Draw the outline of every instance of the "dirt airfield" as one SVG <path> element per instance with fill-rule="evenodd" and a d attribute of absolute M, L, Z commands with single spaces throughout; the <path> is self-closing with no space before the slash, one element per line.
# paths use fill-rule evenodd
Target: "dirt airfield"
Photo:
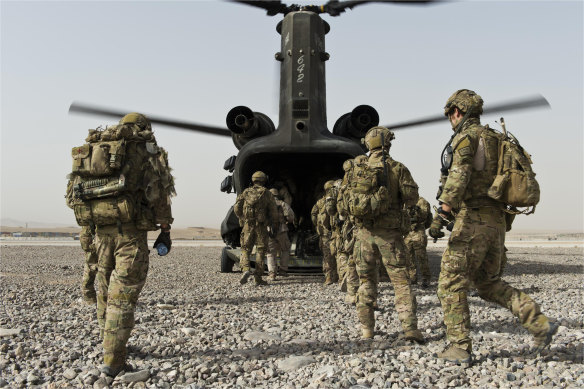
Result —
<path fill-rule="evenodd" d="M 555 387 L 584 387 L 583 274 L 583 247 L 511 247 L 504 279 L 532 296 L 546 314 L 562 324 L 550 349 L 539 356 L 528 355 L 532 339 L 507 310 L 481 300 L 475 296 L 470 296 L 474 363 L 469 368 L 446 364 L 432 357 L 445 346 L 440 304 L 436 296 L 436 279 L 443 247 L 429 247 L 430 263 L 435 278 L 429 290 L 416 287 L 419 324 L 428 341 L 425 345 L 410 344 L 401 339 L 399 322 L 393 307 L 393 290 L 389 282 L 381 282 L 375 340 L 361 341 L 355 308 L 344 303 L 337 286 L 323 287 L 321 276 L 292 276 L 260 288 L 238 284 L 240 273 L 219 274 L 220 247 L 175 247 L 167 257 L 157 257 L 152 250 L 148 280 L 137 305 L 136 325 L 129 343 L 129 360 L 134 370 L 113 380 L 98 373 L 102 352 L 99 340 L 94 308 L 81 303 L 79 290 L 84 254 L 78 246 L 13 246 L 2 243 L 0 263 L 0 387 L 130 387 L 307 388 L 342 388 Z"/>

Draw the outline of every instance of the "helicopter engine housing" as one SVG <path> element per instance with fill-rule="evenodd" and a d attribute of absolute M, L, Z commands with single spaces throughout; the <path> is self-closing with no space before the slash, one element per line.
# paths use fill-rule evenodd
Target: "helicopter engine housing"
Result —
<path fill-rule="evenodd" d="M 271 119 L 265 114 L 258 112 L 254 112 L 249 108 L 245 106 L 236 106 L 229 111 L 226 117 L 226 122 L 227 126 L 232 133 L 232 139 L 234 144 L 238 150 L 249 141 L 256 138 L 267 135 L 275 131 L 275 127 Z"/>
<path fill-rule="evenodd" d="M 343 115 L 337 120 L 333 128 L 333 134 L 347 138 L 354 142 L 359 143 L 365 151 L 365 145 L 361 143 L 361 140 L 366 134 L 369 129 L 378 125 L 379 123 L 379 116 L 376 110 L 372 107 L 368 105 L 359 105 L 350 112 Z"/>

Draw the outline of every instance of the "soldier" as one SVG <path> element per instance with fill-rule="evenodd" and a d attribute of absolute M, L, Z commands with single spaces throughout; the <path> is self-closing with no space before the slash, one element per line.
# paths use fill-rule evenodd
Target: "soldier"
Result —
<path fill-rule="evenodd" d="M 427 237 L 425 232 L 425 228 L 429 228 L 432 221 L 432 214 L 430 205 L 423 197 L 419 197 L 417 204 L 408 208 L 410 220 L 410 230 L 405 239 L 405 243 L 408 249 L 410 262 L 409 269 L 410 278 L 413 284 L 416 284 L 418 278 L 417 269 L 419 266 L 422 276 L 422 286 L 425 288 L 429 286 L 431 275 L 428 263 L 428 256 L 426 251 L 427 243 Z"/>
<path fill-rule="evenodd" d="M 454 133 L 443 155 L 443 186 L 438 198 L 441 204 L 429 230 L 430 236 L 434 238 L 443 237 L 442 227 L 454 219 L 454 226 L 443 256 L 438 284 L 438 293 L 444 313 L 444 322 L 447 328 L 447 338 L 450 344 L 438 357 L 458 364 L 471 362 L 470 318 L 467 293 L 471 285 L 477 289 L 480 297 L 508 308 L 535 338 L 535 352 L 539 353 L 550 344 L 553 335 L 557 332 L 558 326 L 541 313 L 539 306 L 526 294 L 514 288 L 500 279 L 499 272 L 503 255 L 506 223 L 505 219 L 504 204 L 490 198 L 487 194 L 496 174 L 498 155 L 498 146 L 501 135 L 480 124 L 483 102 L 482 98 L 473 91 L 462 89 L 454 93 L 447 101 L 444 111 L 452 126 Z"/>
<path fill-rule="evenodd" d="M 243 272 L 240 282 L 242 285 L 246 283 L 251 275 L 249 257 L 255 244 L 257 250 L 256 259 L 256 265 L 254 276 L 256 286 L 267 285 L 267 282 L 262 279 L 264 268 L 264 262 L 268 245 L 268 226 L 274 231 L 278 231 L 278 212 L 276 203 L 273 196 L 265 187 L 267 180 L 266 174 L 260 171 L 256 171 L 252 176 L 252 181 L 253 185 L 244 190 L 237 198 L 234 207 L 234 211 L 240 220 L 240 224 L 243 228 L 241 235 L 241 249 L 240 266 Z"/>
<path fill-rule="evenodd" d="M 324 284 L 329 285 L 338 281 L 338 276 L 336 268 L 336 261 L 331 252 L 330 247 L 332 232 L 331 218 L 327 211 L 327 199 L 332 199 L 332 189 L 335 181 L 329 180 L 324 185 L 325 194 L 316 202 L 311 211 L 311 218 L 319 236 L 320 247 L 323 255 L 323 272 L 325 276 Z"/>
<path fill-rule="evenodd" d="M 295 219 L 294 213 L 292 209 L 281 197 L 280 193 L 277 188 L 273 188 L 269 191 L 274 197 L 277 206 L 279 222 L 280 227 L 276 233 L 269 236 L 267 260 L 269 276 L 269 280 L 276 281 L 276 274 L 287 277 L 289 257 L 291 244 L 288 235 L 288 224 L 293 224 Z M 279 272 L 275 258 L 278 252 L 280 253 L 280 261 Z"/>
<path fill-rule="evenodd" d="M 67 197 L 71 202 L 78 224 L 95 228 L 95 245 L 98 258 L 97 285 L 97 312 L 100 334 L 103 338 L 104 362 L 101 371 L 110 376 L 115 376 L 121 371 L 126 369 L 126 345 L 134 324 L 134 316 L 137 300 L 146 280 L 149 263 L 149 251 L 147 245 L 147 231 L 161 229 L 156 245 L 162 243 L 171 250 L 170 227 L 172 221 L 170 198 L 175 195 L 174 184 L 164 149 L 158 147 L 152 131 L 150 122 L 144 115 L 132 113 L 123 117 L 118 125 L 109 127 L 104 130 L 90 130 L 86 145 L 73 148 L 73 171 L 69 177 L 72 182 Z"/>
<path fill-rule="evenodd" d="M 97 305 L 97 300 L 95 286 L 95 280 L 98 267 L 98 258 L 94 242 L 94 235 L 89 226 L 83 226 L 80 235 L 80 240 L 81 246 L 85 254 L 85 261 L 82 284 L 81 288 L 83 299 L 88 305 Z"/>
<path fill-rule="evenodd" d="M 327 195 L 326 207 L 326 211 L 329 215 L 331 222 L 331 237 L 330 248 L 331 254 L 335 261 L 338 282 L 341 283 L 343 278 L 346 266 L 346 257 L 342 252 L 342 247 L 343 243 L 342 236 L 342 230 L 344 222 L 339 213 L 337 207 L 337 200 L 342 180 L 336 180 L 333 184 L 333 188 L 331 188 L 329 197 Z"/>
<path fill-rule="evenodd" d="M 363 168 L 355 169 L 347 192 L 349 212 L 353 215 L 357 228 L 354 252 L 357 271 L 360 281 L 357 298 L 357 310 L 362 330 L 362 338 L 372 338 L 375 324 L 374 307 L 377 297 L 378 262 L 380 258 L 389 275 L 395 291 L 395 307 L 402 325 L 405 339 L 423 343 L 424 339 L 417 327 L 416 306 L 415 295 L 411 287 L 407 267 L 407 251 L 403 240 L 402 223 L 402 208 L 413 205 L 418 201 L 418 188 L 409 171 L 404 165 L 390 158 L 388 153 L 394 134 L 385 127 L 374 127 L 368 131 L 365 137 L 365 143 L 370 151 L 367 163 Z"/>

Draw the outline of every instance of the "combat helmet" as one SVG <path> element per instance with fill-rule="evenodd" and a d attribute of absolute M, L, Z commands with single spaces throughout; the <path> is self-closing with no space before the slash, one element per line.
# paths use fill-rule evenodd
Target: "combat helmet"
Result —
<path fill-rule="evenodd" d="M 352 169 L 354 165 L 354 160 L 350 159 L 347 159 L 343 164 L 343 170 L 346 172 Z"/>
<path fill-rule="evenodd" d="M 144 115 L 139 113 L 134 112 L 126 115 L 120 120 L 119 124 L 135 124 L 143 130 L 147 130 L 151 131 L 151 123 L 149 119 Z"/>
<path fill-rule="evenodd" d="M 479 117 L 483 112 L 483 100 L 480 95 L 476 94 L 474 91 L 466 89 L 460 89 L 450 96 L 446 103 L 444 107 L 444 115 L 448 117 L 449 113 L 451 112 L 454 107 L 458 108 L 463 115 L 469 112 L 469 116 L 474 117 Z"/>
<path fill-rule="evenodd" d="M 324 184 L 324 188 L 326 192 L 327 191 L 334 187 L 335 182 L 334 180 L 330 180 L 328 181 Z"/>
<path fill-rule="evenodd" d="M 269 190 L 271 194 L 275 197 L 279 197 L 279 193 L 278 189 L 274 188 L 272 188 Z"/>
<path fill-rule="evenodd" d="M 358 165 L 366 162 L 368 159 L 366 155 L 360 155 L 354 158 L 354 164 Z"/>
<path fill-rule="evenodd" d="M 267 181 L 267 175 L 261 171 L 256 171 L 252 176 L 252 183 L 254 183 L 265 184 Z"/>
<path fill-rule="evenodd" d="M 365 136 L 364 141 L 369 151 L 371 151 L 382 147 L 382 134 L 383 136 L 384 148 L 389 149 L 391 145 L 391 140 L 395 139 L 394 133 L 385 127 L 377 126 L 370 129 Z"/>

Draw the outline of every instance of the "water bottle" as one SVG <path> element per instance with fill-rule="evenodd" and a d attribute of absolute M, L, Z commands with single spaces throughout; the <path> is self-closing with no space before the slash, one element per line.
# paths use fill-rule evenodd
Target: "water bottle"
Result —
<path fill-rule="evenodd" d="M 168 253 L 168 249 L 166 245 L 163 243 L 159 243 L 156 245 L 156 249 L 157 251 L 159 256 L 164 256 Z"/>

